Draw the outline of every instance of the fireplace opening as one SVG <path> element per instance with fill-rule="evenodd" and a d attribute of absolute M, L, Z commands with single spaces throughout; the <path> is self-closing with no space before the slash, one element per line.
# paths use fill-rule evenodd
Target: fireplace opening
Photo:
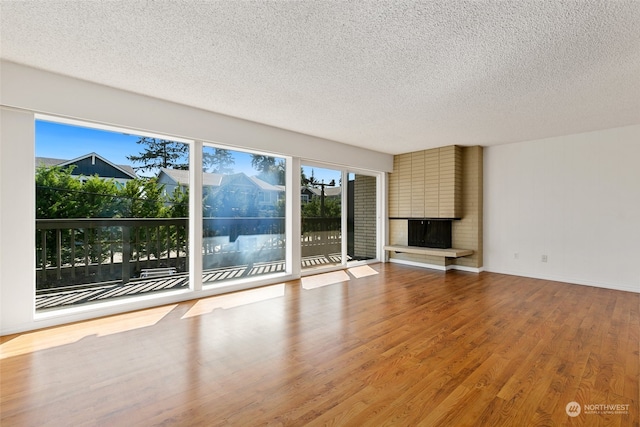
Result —
<path fill-rule="evenodd" d="M 452 221 L 440 219 L 423 219 L 419 220 L 408 220 L 408 246 L 414 246 L 447 249 L 452 247 Z"/>

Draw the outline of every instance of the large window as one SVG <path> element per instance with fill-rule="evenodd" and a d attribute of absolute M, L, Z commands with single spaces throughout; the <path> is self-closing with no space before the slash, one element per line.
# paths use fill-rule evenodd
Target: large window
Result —
<path fill-rule="evenodd" d="M 285 214 L 286 190 L 285 184 L 286 164 L 285 159 L 266 155 L 205 146 L 202 153 L 203 185 L 202 189 L 203 201 L 203 286 L 215 286 L 233 279 L 240 279 L 285 272 L 286 268 Z"/>
<path fill-rule="evenodd" d="M 89 127 L 70 120 L 54 121 L 47 118 L 36 120 L 36 232 L 34 238 L 36 265 L 36 310 L 43 311 L 141 296 L 208 290 L 215 292 L 268 282 L 274 276 L 345 266 L 355 262 L 377 259 L 378 237 L 377 176 L 364 175 L 313 163 L 300 166 L 300 211 L 291 213 L 296 201 L 290 187 L 298 187 L 287 165 L 301 165 L 295 159 L 148 134 L 142 134 L 103 126 Z M 300 221 L 300 235 L 291 235 L 298 227 L 292 221 Z M 295 251 L 291 246 L 300 244 L 300 252 Z"/>
<path fill-rule="evenodd" d="M 188 288 L 188 192 L 181 191 L 165 176 L 188 173 L 189 144 L 160 137 L 139 135 L 38 120 L 36 124 L 36 230 L 35 241 L 36 263 L 36 310 L 44 310 L 98 302 L 144 294 Z"/>

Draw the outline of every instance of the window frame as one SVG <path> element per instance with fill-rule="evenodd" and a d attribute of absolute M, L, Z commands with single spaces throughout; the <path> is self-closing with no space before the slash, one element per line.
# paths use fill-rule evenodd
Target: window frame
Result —
<path fill-rule="evenodd" d="M 342 270 L 356 266 L 376 263 L 385 261 L 384 243 L 386 238 L 386 230 L 384 218 L 386 213 L 384 198 L 386 194 L 386 173 L 375 171 L 301 158 L 300 161 L 300 166 L 330 169 L 340 172 L 343 184 L 348 182 L 348 175 L 352 173 L 375 177 L 376 181 L 376 256 L 374 259 L 358 261 L 347 261 L 348 244 L 347 235 L 348 217 L 347 213 L 348 207 L 348 197 L 347 184 L 341 194 L 341 227 L 343 235 L 341 239 L 342 252 L 341 254 L 342 260 L 341 264 L 315 268 L 311 269 L 301 269 L 301 277 L 339 270 Z M 296 220 L 298 224 L 301 222 L 300 207 L 298 207 L 299 216 Z M 295 261 L 297 264 L 301 264 L 301 258 Z"/>
<path fill-rule="evenodd" d="M 37 121 L 44 121 L 110 132 L 127 133 L 143 137 L 159 138 L 187 144 L 189 148 L 189 184 L 191 188 L 189 200 L 189 254 L 200 253 L 202 246 L 202 153 L 204 147 L 220 148 L 252 154 L 266 155 L 284 159 L 286 168 L 285 191 L 285 230 L 286 234 L 285 271 L 256 277 L 230 281 L 221 286 L 211 287 L 203 286 L 202 277 L 202 257 L 189 256 L 189 283 L 187 288 L 159 293 L 142 294 L 120 299 L 115 299 L 92 303 L 66 306 L 45 311 L 37 310 L 35 306 L 35 275 L 33 275 L 32 314 L 34 321 L 40 321 L 85 313 L 95 312 L 95 317 L 118 312 L 159 306 L 164 304 L 211 296 L 234 291 L 254 288 L 275 283 L 280 280 L 285 281 L 299 277 L 299 271 L 294 266 L 294 259 L 296 252 L 291 243 L 295 241 L 293 237 L 299 228 L 295 226 L 294 215 L 295 194 L 299 193 L 299 182 L 296 190 L 296 181 L 291 173 L 295 169 L 296 159 L 291 156 L 259 150 L 235 147 L 223 144 L 174 136 L 167 134 L 144 131 L 129 127 L 108 125 L 87 120 L 78 120 L 47 114 L 33 113 L 33 124 L 34 128 Z M 35 210 L 32 214 L 35 225 Z M 34 155 L 36 143 L 34 134 Z M 35 189 L 32 197 L 35 199 Z"/>
<path fill-rule="evenodd" d="M 384 197 L 386 193 L 387 179 L 385 172 L 348 166 L 313 160 L 294 154 L 289 155 L 277 150 L 271 151 L 249 147 L 225 144 L 200 138 L 187 138 L 175 136 L 170 132 L 162 133 L 145 131 L 131 125 L 116 126 L 89 119 L 71 119 L 52 114 L 38 113 L 31 110 L 30 115 L 35 127 L 35 120 L 43 120 L 109 131 L 130 132 L 137 135 L 168 139 L 189 144 L 189 159 L 190 165 L 202 163 L 202 149 L 204 145 L 284 158 L 286 162 L 286 242 L 298 242 L 301 231 L 300 219 L 301 199 L 301 186 L 299 173 L 302 162 L 308 165 L 316 165 L 341 170 L 346 183 L 347 173 L 359 173 L 377 176 L 377 241 L 378 255 L 376 259 L 366 261 L 366 263 L 384 262 L 385 258 L 382 248 L 387 231 L 384 219 L 386 208 Z M 301 245 L 288 243 L 286 247 L 286 271 L 265 277 L 250 278 L 211 289 L 203 288 L 202 283 L 202 269 L 202 257 L 190 257 L 189 264 L 190 277 L 188 289 L 153 295 L 144 295 L 118 300 L 75 306 L 44 312 L 36 312 L 35 305 L 34 291 L 30 291 L 31 295 L 31 321 L 43 325 L 53 325 L 75 320 L 95 318 L 101 316 L 141 309 L 147 309 L 177 302 L 196 299 L 298 279 L 304 276 L 301 267 Z M 199 197 L 190 197 L 189 206 L 189 246 L 191 253 L 202 246 L 201 233 L 202 211 L 201 193 Z M 196 173 L 196 168 L 190 167 L 189 184 L 200 193 L 202 186 L 202 174 Z M 350 268 L 352 264 L 343 263 L 334 269 Z M 32 217 L 31 225 L 35 223 L 35 211 Z M 35 198 L 35 191 L 30 190 L 31 197 Z M 346 238 L 343 242 L 346 251 Z M 318 274 L 318 270 L 309 274 Z"/>

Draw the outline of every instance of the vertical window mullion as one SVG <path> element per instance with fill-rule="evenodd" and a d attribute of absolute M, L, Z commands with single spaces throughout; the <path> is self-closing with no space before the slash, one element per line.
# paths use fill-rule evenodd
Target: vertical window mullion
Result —
<path fill-rule="evenodd" d="M 194 140 L 189 151 L 189 181 L 190 185 L 189 204 L 189 264 L 190 286 L 193 291 L 202 291 L 203 263 L 202 257 L 203 237 L 203 191 L 202 187 L 203 181 L 202 167 L 203 149 L 203 142 Z"/>
<path fill-rule="evenodd" d="M 301 247 L 300 243 L 301 237 L 301 186 L 300 177 L 301 163 L 300 158 L 287 158 L 286 185 L 286 251 L 287 273 L 291 274 L 295 277 L 299 277 L 301 272 Z"/>
<path fill-rule="evenodd" d="M 376 223 L 377 237 L 376 241 L 377 243 L 377 259 L 382 262 L 386 262 L 387 253 L 383 250 L 388 241 L 388 231 L 386 219 L 388 215 L 388 208 L 386 196 L 388 193 L 387 191 L 388 181 L 386 173 L 378 173 L 376 178 L 377 186 L 376 190 L 377 192 L 377 219 Z"/>
<path fill-rule="evenodd" d="M 341 183 L 343 190 L 341 193 L 341 249 L 342 266 L 346 266 L 348 261 L 347 257 L 348 247 L 348 237 L 347 235 L 348 229 L 348 173 L 344 168 L 341 172 Z"/>

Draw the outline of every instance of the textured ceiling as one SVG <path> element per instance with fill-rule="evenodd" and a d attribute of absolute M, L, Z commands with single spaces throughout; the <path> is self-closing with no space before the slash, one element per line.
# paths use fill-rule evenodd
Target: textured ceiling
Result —
<path fill-rule="evenodd" d="M 640 123 L 640 1 L 378 1 L 374 2 L 326 1 L 14 1 L 0 0 L 0 57 L 14 62 L 216 112 L 389 153 L 397 153 L 450 144 L 487 145 L 548 137 Z"/>

